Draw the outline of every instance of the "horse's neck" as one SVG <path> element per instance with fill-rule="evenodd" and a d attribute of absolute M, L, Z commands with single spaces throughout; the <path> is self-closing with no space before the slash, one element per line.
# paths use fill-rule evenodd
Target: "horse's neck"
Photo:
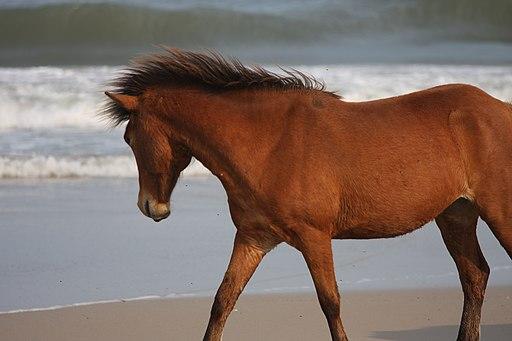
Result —
<path fill-rule="evenodd" d="M 242 182 L 250 186 L 250 182 L 256 182 L 262 172 L 261 165 L 273 146 L 283 125 L 279 123 L 281 113 L 286 109 L 286 97 L 281 97 L 257 91 L 246 91 L 239 93 L 209 94 L 198 92 L 182 92 L 177 100 L 180 112 L 175 111 L 171 114 L 175 115 L 184 140 L 194 156 L 201 162 L 228 187 L 237 186 Z M 272 103 L 272 100 L 276 101 L 276 96 L 281 103 Z"/>

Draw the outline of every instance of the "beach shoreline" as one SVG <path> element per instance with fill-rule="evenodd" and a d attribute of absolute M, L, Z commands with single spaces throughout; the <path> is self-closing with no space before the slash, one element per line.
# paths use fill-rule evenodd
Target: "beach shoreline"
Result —
<path fill-rule="evenodd" d="M 183 177 L 173 193 L 174 212 L 169 219 L 157 224 L 140 213 L 135 204 L 138 188 L 136 179 L 87 179 L 39 181 L 19 180 L 0 181 L 0 198 L 4 198 L 1 209 L 0 272 L 0 312 L 43 309 L 50 307 L 151 296 L 156 297 L 178 297 L 182 296 L 211 297 L 221 281 L 230 257 L 235 229 L 231 221 L 224 191 L 220 183 L 212 177 L 203 178 Z M 442 241 L 439 231 L 432 223 L 419 230 L 398 238 L 375 240 L 336 240 L 332 242 L 337 275 L 341 291 L 363 290 L 374 291 L 394 289 L 433 288 L 459 288 L 457 270 Z M 282 244 L 268 254 L 243 292 L 254 294 L 312 292 L 314 287 L 306 265 L 300 253 L 288 245 Z M 479 241 L 491 269 L 489 287 L 512 286 L 512 268 L 509 257 L 485 224 L 479 223 Z"/>
<path fill-rule="evenodd" d="M 25 340 L 194 340 L 201 339 L 208 320 L 212 297 L 183 297 L 182 298 L 144 299 L 118 302 L 91 304 L 40 311 L 0 314 L 0 340 Z M 342 291 L 342 317 L 349 336 L 352 340 L 449 340 L 456 338 L 462 304 L 462 293 L 460 289 L 450 288 L 433 289 L 382 290 L 370 291 Z M 223 340 L 329 340 L 328 329 L 314 293 L 261 294 L 242 295 L 228 321 Z M 482 316 L 482 340 L 509 340 L 512 336 L 512 286 L 488 288 Z"/>

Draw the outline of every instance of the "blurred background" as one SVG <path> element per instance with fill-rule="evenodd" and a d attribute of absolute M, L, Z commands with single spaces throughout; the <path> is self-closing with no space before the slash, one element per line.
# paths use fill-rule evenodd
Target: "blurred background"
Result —
<path fill-rule="evenodd" d="M 236 0 L 108 1 L 2 0 L 0 10 L 0 311 L 149 295 L 210 295 L 218 285 L 228 260 L 234 231 L 220 184 L 196 161 L 188 168 L 173 197 L 175 211 L 169 220 L 156 225 L 140 214 L 136 208 L 137 174 L 134 159 L 122 139 L 123 127 L 110 131 L 98 117 L 108 81 L 134 56 L 157 50 L 156 43 L 190 49 L 212 48 L 250 64 L 259 63 L 275 71 L 275 64 L 294 67 L 315 76 L 348 100 L 366 100 L 396 95 L 444 83 L 459 82 L 475 84 L 501 100 L 512 100 L 512 0 L 402 0 L 240 1 Z M 350 289 L 459 286 L 456 271 L 434 226 L 430 225 L 422 231 L 397 239 L 382 241 L 338 241 L 334 243 L 338 273 L 343 287 Z M 254 292 L 314 290 L 303 261 L 295 251 L 283 246 L 267 258 L 247 290 Z M 492 269 L 491 285 L 512 285 L 510 260 L 485 227 L 479 232 Z"/>
<path fill-rule="evenodd" d="M 297 0 L 280 1 L 202 0 L 143 1 L 139 0 L 115 1 L 6 0 L 0 6 L 0 62 L 4 65 L 75 65 L 122 64 L 135 54 L 151 50 L 153 44 L 165 44 L 186 48 L 215 48 L 248 60 L 271 63 L 302 64 L 353 62 L 378 62 L 481 63 L 488 64 L 512 62 L 512 3 L 507 0 L 459 0 L 455 1 L 435 0 L 342 0 L 321 0 L 317 1 Z"/>

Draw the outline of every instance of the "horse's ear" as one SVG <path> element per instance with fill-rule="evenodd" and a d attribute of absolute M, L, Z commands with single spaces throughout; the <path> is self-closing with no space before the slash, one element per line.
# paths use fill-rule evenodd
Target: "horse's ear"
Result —
<path fill-rule="evenodd" d="M 105 94 L 107 96 L 123 108 L 130 112 L 133 112 L 137 111 L 138 105 L 138 97 L 136 96 L 126 95 L 122 94 L 118 94 L 106 91 Z"/>

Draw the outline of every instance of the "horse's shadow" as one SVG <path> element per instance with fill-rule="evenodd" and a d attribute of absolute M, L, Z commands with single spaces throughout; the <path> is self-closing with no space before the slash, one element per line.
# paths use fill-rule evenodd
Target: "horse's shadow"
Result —
<path fill-rule="evenodd" d="M 452 325 L 448 326 L 439 326 L 416 329 L 397 331 L 374 331 L 371 335 L 371 337 L 384 340 L 403 341 L 408 341 L 412 340 L 419 341 L 427 341 L 436 340 L 443 341 L 456 340 L 459 326 L 457 325 Z M 488 340 L 497 341 L 508 341 L 512 340 L 512 324 L 496 324 L 492 325 L 481 325 L 481 340 L 484 341 Z"/>

